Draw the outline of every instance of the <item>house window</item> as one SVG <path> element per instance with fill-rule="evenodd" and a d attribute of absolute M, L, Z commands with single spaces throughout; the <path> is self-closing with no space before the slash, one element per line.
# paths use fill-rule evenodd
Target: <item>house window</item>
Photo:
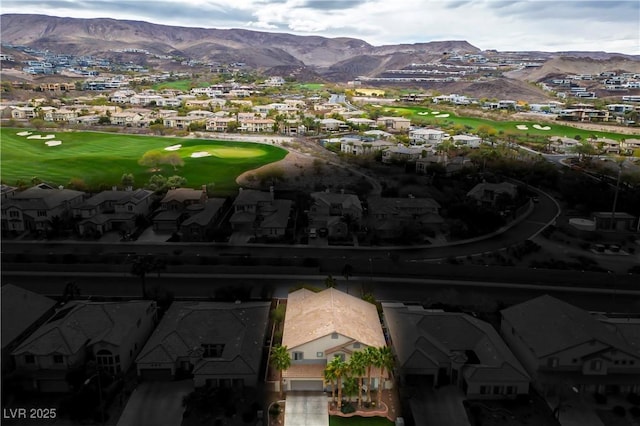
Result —
<path fill-rule="evenodd" d="M 19 212 L 14 210 L 13 210 L 9 212 L 9 216 L 13 218 L 18 218 L 19 216 Z"/>
<path fill-rule="evenodd" d="M 355 349 L 359 349 L 361 346 L 362 345 L 358 342 L 356 342 L 353 344 L 353 348 Z"/>
<path fill-rule="evenodd" d="M 592 360 L 590 364 L 590 369 L 594 371 L 600 371 L 602 364 L 601 360 Z"/>
<path fill-rule="evenodd" d="M 503 386 L 494 386 L 493 389 L 493 393 L 494 395 L 498 395 L 502 393 Z"/>
<path fill-rule="evenodd" d="M 614 360 L 614 364 L 617 365 L 621 362 L 618 360 Z"/>
<path fill-rule="evenodd" d="M 63 362 L 63 356 L 61 355 L 53 355 L 53 362 L 56 364 L 62 364 Z"/>
<path fill-rule="evenodd" d="M 333 334 L 332 332 L 331 338 L 334 339 L 338 339 L 338 333 L 334 332 Z"/>
<path fill-rule="evenodd" d="M 220 358 L 224 349 L 225 344 L 202 344 L 202 347 L 204 350 L 203 358 Z"/>
<path fill-rule="evenodd" d="M 622 360 L 621 364 L 622 362 L 622 365 L 626 365 L 627 364 L 627 360 Z"/>
<path fill-rule="evenodd" d="M 131 212 L 132 210 L 133 212 L 133 206 L 131 205 L 127 205 L 127 211 Z"/>
<path fill-rule="evenodd" d="M 507 386 L 506 389 L 506 393 L 507 395 L 511 395 L 515 393 L 515 388 L 512 386 Z"/>
<path fill-rule="evenodd" d="M 292 352 L 293 360 L 303 360 L 303 352 Z"/>
<path fill-rule="evenodd" d="M 37 212 L 37 216 L 40 217 L 46 217 L 47 215 L 47 211 L 45 210 L 38 210 Z"/>
<path fill-rule="evenodd" d="M 573 364 L 576 364 L 578 360 L 576 359 L 578 358 L 573 358 L 572 361 Z"/>
<path fill-rule="evenodd" d="M 96 362 L 98 366 L 112 374 L 115 374 L 121 371 L 119 354 L 114 356 L 109 350 L 103 349 L 96 353 Z"/>
<path fill-rule="evenodd" d="M 339 353 L 340 354 L 335 354 L 334 357 L 340 358 L 341 361 L 345 361 L 345 354 Z"/>
<path fill-rule="evenodd" d="M 548 364 L 547 362 L 548 367 L 549 367 L 553 368 L 558 367 L 558 358 L 554 357 L 552 357 L 548 359 Z"/>
<path fill-rule="evenodd" d="M 35 364 L 35 356 L 30 354 L 26 354 L 28 355 L 25 355 L 25 363 L 28 364 Z"/>
<path fill-rule="evenodd" d="M 634 365 L 635 363 L 635 361 L 634 360 L 630 360 L 629 363 L 630 365 Z"/>
<path fill-rule="evenodd" d="M 480 386 L 480 394 L 487 394 L 488 392 L 487 386 Z"/>
<path fill-rule="evenodd" d="M 323 352 L 317 352 L 316 354 L 317 358 L 322 358 L 323 356 Z"/>

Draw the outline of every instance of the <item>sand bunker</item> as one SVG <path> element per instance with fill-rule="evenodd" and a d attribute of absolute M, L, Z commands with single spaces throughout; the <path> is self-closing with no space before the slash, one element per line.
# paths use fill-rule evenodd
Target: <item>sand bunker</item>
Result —
<path fill-rule="evenodd" d="M 45 136 L 39 135 L 32 135 L 27 137 L 27 139 L 51 139 L 55 138 L 55 135 L 51 134 Z"/>
<path fill-rule="evenodd" d="M 18 133 L 15 135 L 22 136 L 27 136 L 32 134 L 32 132 L 27 131 L 23 131 Z"/>
<path fill-rule="evenodd" d="M 449 114 L 440 114 L 438 115 L 434 116 L 437 118 L 447 118 L 451 115 Z"/>
<path fill-rule="evenodd" d="M 528 126 L 526 125 L 516 125 L 516 128 L 519 130 L 528 130 Z"/>
<path fill-rule="evenodd" d="M 167 151 L 175 151 L 181 148 L 183 146 L 179 144 L 176 145 L 174 145 L 164 148 Z"/>
<path fill-rule="evenodd" d="M 438 111 L 433 111 L 430 113 L 436 115 L 439 114 L 441 113 Z"/>
<path fill-rule="evenodd" d="M 547 131 L 551 129 L 551 127 L 549 126 L 543 126 L 536 124 L 535 123 L 532 127 L 536 129 L 541 130 Z"/>
<path fill-rule="evenodd" d="M 58 140 L 50 140 L 52 141 L 47 141 L 45 144 L 48 146 L 57 146 L 62 144 L 62 141 Z"/>
<path fill-rule="evenodd" d="M 198 158 L 210 156 L 212 155 L 208 152 L 206 151 L 202 151 L 200 152 L 195 152 L 191 154 L 191 157 L 194 158 Z"/>
<path fill-rule="evenodd" d="M 419 112 L 416 114 L 421 115 L 427 115 L 430 113 L 428 112 Z"/>

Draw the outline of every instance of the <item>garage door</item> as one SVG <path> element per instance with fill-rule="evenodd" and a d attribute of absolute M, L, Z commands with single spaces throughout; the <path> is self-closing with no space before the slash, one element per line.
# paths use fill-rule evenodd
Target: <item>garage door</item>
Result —
<path fill-rule="evenodd" d="M 173 379 L 171 372 L 171 369 L 141 369 L 140 371 L 142 380 L 149 381 L 169 381 Z"/>
<path fill-rule="evenodd" d="M 291 390 L 296 391 L 323 391 L 323 380 L 296 380 L 291 382 Z"/>

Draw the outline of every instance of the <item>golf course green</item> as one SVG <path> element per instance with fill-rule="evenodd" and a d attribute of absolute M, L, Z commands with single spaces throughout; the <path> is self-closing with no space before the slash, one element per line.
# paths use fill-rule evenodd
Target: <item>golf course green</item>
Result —
<path fill-rule="evenodd" d="M 128 172 L 134 176 L 135 186 L 144 186 L 153 174 L 161 174 L 166 177 L 176 175 L 186 178 L 188 187 L 195 187 L 214 182 L 217 190 L 225 192 L 233 191 L 237 188 L 236 177 L 244 172 L 284 158 L 288 151 L 278 147 L 265 144 L 153 136 L 141 136 L 115 133 L 55 131 L 39 132 L 31 129 L 1 128 L 0 132 L 1 142 L 1 177 L 3 184 L 14 185 L 20 181 L 29 184 L 34 177 L 56 185 L 67 185 L 72 179 L 81 180 L 91 189 L 120 184 L 122 175 Z M 139 164 L 139 160 L 149 151 L 158 151 L 164 155 L 178 154 L 185 164 L 175 167 L 168 164 L 159 164 L 157 172 Z M 38 135 L 43 139 L 35 139 Z"/>

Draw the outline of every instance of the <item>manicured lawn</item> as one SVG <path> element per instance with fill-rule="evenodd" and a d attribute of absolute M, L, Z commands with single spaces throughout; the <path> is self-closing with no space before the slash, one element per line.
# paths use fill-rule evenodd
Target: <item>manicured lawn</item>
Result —
<path fill-rule="evenodd" d="M 179 80 L 159 83 L 154 85 L 153 88 L 154 90 L 171 89 L 175 89 L 187 92 L 193 87 L 206 87 L 210 84 L 204 83 L 197 83 L 192 86 L 193 82 L 194 81 L 186 79 L 187 80 Z"/>
<path fill-rule="evenodd" d="M 481 125 L 488 125 L 500 131 L 523 135 L 561 136 L 572 137 L 579 135 L 584 139 L 588 138 L 593 135 L 619 140 L 630 136 L 617 133 L 585 130 L 559 124 L 545 122 L 527 121 L 496 121 L 473 117 L 457 116 L 449 112 L 443 111 L 442 114 L 448 114 L 448 117 L 437 117 L 441 114 L 433 114 L 434 111 L 438 113 L 439 109 L 430 109 L 418 107 L 395 107 L 393 108 L 385 108 L 383 113 L 392 113 L 405 116 L 414 121 L 435 125 L 444 125 L 448 123 L 459 124 L 469 126 L 475 130 Z M 544 128 L 548 126 L 551 129 L 545 130 L 535 129 L 532 125 L 538 125 Z M 517 129 L 518 124 L 527 126 L 526 130 Z"/>
<path fill-rule="evenodd" d="M 333 426 L 392 426 L 395 424 L 386 418 L 380 417 L 372 417 L 368 418 L 356 416 L 352 417 L 329 416 L 329 425 Z"/>
<path fill-rule="evenodd" d="M 308 83 L 304 84 L 300 84 L 299 87 L 304 89 L 316 91 L 322 89 L 325 85 L 321 83 Z"/>
<path fill-rule="evenodd" d="M 58 185 L 67 185 L 72 178 L 79 178 L 92 188 L 119 184 L 123 173 L 133 173 L 136 186 L 143 186 L 154 173 L 166 176 L 179 175 L 187 178 L 187 186 L 195 187 L 215 181 L 217 190 L 225 192 L 236 191 L 235 178 L 241 173 L 284 158 L 286 151 L 275 146 L 245 142 L 219 141 L 92 132 L 39 132 L 31 130 L 35 134 L 53 134 L 63 144 L 56 146 L 46 146 L 45 140 L 31 139 L 16 134 L 26 129 L 2 128 L 0 132 L 1 140 L 1 177 L 3 183 L 14 185 L 19 179 L 29 183 L 33 177 Z M 161 171 L 152 173 L 149 169 L 138 164 L 138 160 L 148 151 L 155 151 L 165 154 L 173 152 L 181 156 L 185 164 L 175 170 L 171 165 L 161 165 Z M 180 148 L 176 151 L 168 151 L 163 148 L 180 144 Z"/>

